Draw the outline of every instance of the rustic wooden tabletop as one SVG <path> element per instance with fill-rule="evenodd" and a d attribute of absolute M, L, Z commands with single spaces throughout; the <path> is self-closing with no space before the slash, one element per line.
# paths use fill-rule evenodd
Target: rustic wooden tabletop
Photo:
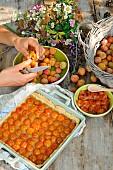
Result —
<path fill-rule="evenodd" d="M 62 170 L 60 169 L 67 170 L 113 170 L 113 111 L 106 116 L 99 118 L 91 118 L 87 117 L 86 122 L 86 127 L 84 131 L 80 136 L 73 139 L 66 148 L 57 158 L 54 162 L 48 169 L 49 170 Z M 106 5 L 106 0 L 78 0 L 77 2 L 80 9 L 82 13 L 83 19 L 83 20 L 88 19 L 94 22 L 95 22 L 103 18 L 104 18 L 105 15 L 109 15 L 109 14 L 113 15 L 113 5 L 111 0 L 111 4 L 108 0 Z M 54 1 L 52 0 L 48 0 L 44 1 L 40 0 L 21 0 L 3 0 L 5 1 L 0 1 L 0 22 L 1 26 L 2 24 L 11 22 L 13 11 L 18 10 L 25 11 L 29 6 L 42 3 L 50 3 Z M 18 52 L 13 48 L 10 48 L 8 51 L 1 55 L 0 56 L 0 70 L 1 70 L 8 67 L 12 65 L 13 60 L 15 56 Z M 18 88 L 16 87 L 3 87 L 5 88 L 0 88 L 0 94 L 3 94 L 12 92 Z M 0 170 L 14 170 L 10 166 L 3 161 L 0 161 Z M 2 44 L 1 44 L 0 45 L 0 52 L 6 46 Z"/>

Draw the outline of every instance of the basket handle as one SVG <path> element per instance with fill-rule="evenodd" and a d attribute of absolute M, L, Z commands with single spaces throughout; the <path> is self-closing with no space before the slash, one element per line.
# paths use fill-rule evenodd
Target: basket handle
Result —
<path fill-rule="evenodd" d="M 91 30 L 93 27 L 93 26 L 97 25 L 96 24 L 89 20 L 84 21 L 86 22 L 81 22 L 77 27 L 77 33 L 79 42 L 81 43 L 85 50 L 85 47 L 89 48 L 89 46 L 82 40 L 81 35 L 81 30 L 80 29 L 82 26 L 90 24 L 91 26 Z"/>

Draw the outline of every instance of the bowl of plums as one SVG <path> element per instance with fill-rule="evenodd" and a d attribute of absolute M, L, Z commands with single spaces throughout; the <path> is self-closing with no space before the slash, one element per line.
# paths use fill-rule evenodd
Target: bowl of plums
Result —
<path fill-rule="evenodd" d="M 38 66 L 50 66 L 43 71 L 37 72 L 37 77 L 31 81 L 35 83 L 48 84 L 58 84 L 62 82 L 65 78 L 69 70 L 69 61 L 67 57 L 60 49 L 52 47 L 46 46 L 44 46 L 45 51 L 43 55 L 43 56 L 40 57 L 38 61 L 36 55 L 36 54 L 31 48 L 29 51 L 29 57 L 30 57 L 32 61 L 31 61 L 30 65 L 27 66 L 27 68 L 34 68 Z M 21 53 L 19 53 L 15 58 L 13 62 L 13 65 L 19 64 L 20 63 L 28 59 Z"/>
<path fill-rule="evenodd" d="M 85 84 L 87 85 L 84 85 L 77 89 L 77 90 L 74 95 L 74 103 L 78 110 L 83 114 L 90 117 L 100 117 L 104 116 L 110 112 L 112 110 L 113 106 L 113 97 L 112 93 L 108 91 L 104 92 L 105 91 L 93 92 L 89 91 L 88 88 L 89 84 Z"/>

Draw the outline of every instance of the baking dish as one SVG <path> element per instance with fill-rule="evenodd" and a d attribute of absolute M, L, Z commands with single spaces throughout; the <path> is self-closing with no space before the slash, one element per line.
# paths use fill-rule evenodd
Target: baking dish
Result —
<path fill-rule="evenodd" d="M 41 167 L 40 168 L 35 165 L 35 164 L 28 160 L 24 158 L 16 152 L 14 151 L 3 143 L 4 142 L 0 142 L 0 149 L 5 149 L 7 151 L 14 157 L 12 161 L 8 160 L 3 154 L 0 154 L 0 158 L 1 156 L 6 162 L 10 164 L 14 164 L 16 162 L 21 161 L 23 163 L 29 168 L 33 170 L 44 170 L 48 168 L 49 166 L 56 158 L 60 153 L 67 145 L 73 138 L 77 132 L 79 132 L 84 125 L 85 121 L 85 117 L 83 115 L 79 114 L 79 112 L 74 110 L 69 107 L 70 102 L 71 102 L 69 97 L 68 97 L 60 92 L 56 90 L 51 91 L 50 93 L 46 93 L 45 91 L 41 90 L 37 90 L 36 93 L 38 93 L 44 96 L 55 104 L 55 105 L 60 106 L 66 110 L 66 112 L 67 112 L 74 115 L 81 120 L 80 121 L 80 122 L 76 129 L 75 128 L 65 141 L 57 150 L 57 151 L 52 154 L 52 155 L 45 164 Z M 56 100 L 56 95 L 60 96 L 61 99 L 62 97 L 62 101 Z M 8 116 L 9 115 L 5 116 L 8 117 Z M 0 125 L 2 123 L 1 121 Z"/>

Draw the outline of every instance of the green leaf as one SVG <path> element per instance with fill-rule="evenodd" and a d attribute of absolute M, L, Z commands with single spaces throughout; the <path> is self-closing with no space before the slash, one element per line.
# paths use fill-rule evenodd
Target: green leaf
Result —
<path fill-rule="evenodd" d="M 49 30 L 48 28 L 47 33 L 52 34 L 56 34 L 57 32 L 50 29 Z"/>
<path fill-rule="evenodd" d="M 62 30 L 63 29 L 61 25 L 56 25 L 55 30 L 58 31 Z"/>

